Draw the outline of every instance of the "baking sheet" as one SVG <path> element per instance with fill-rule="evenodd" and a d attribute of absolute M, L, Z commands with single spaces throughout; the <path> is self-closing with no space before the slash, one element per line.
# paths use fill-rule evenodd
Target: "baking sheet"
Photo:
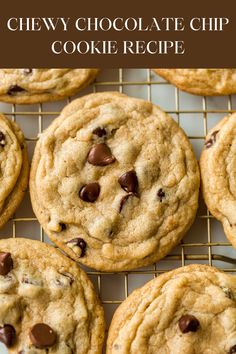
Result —
<path fill-rule="evenodd" d="M 228 272 L 236 272 L 236 253 L 225 237 L 221 224 L 210 215 L 201 197 L 200 204 L 197 217 L 193 225 L 184 238 L 181 245 L 174 249 L 169 256 L 154 265 L 129 272 L 109 273 L 99 272 L 83 267 L 88 273 L 103 303 L 108 327 L 113 314 L 118 305 L 135 289 L 143 285 L 149 280 L 161 273 L 181 266 L 193 263 L 202 263 L 216 266 Z M 203 146 L 205 135 L 218 121 L 236 109 L 236 96 L 207 97 L 194 96 L 180 91 L 156 75 L 151 70 L 141 69 L 109 69 L 101 72 L 95 83 L 79 93 L 77 97 L 93 92 L 110 91 L 119 91 L 131 96 L 150 100 L 169 113 L 180 125 L 188 135 L 198 159 Z M 71 99 L 62 101 L 28 106 L 24 105 L 14 105 L 0 103 L 0 111 L 18 123 L 24 132 L 27 141 L 30 159 L 33 153 L 38 134 L 44 130 L 58 115 L 60 111 Z M 17 237 L 24 237 L 50 243 L 36 219 L 31 207 L 28 191 L 26 196 L 14 216 L 0 232 L 0 238 Z M 7 354 L 4 348 L 0 343 L 0 354 Z"/>

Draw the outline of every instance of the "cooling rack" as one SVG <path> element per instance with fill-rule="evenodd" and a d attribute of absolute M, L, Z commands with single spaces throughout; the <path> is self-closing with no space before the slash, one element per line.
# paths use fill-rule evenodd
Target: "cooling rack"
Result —
<path fill-rule="evenodd" d="M 108 327 L 116 307 L 136 288 L 162 273 L 187 264 L 198 263 L 213 265 L 227 272 L 236 273 L 236 252 L 227 240 L 220 224 L 210 214 L 201 198 L 196 220 L 180 245 L 173 250 L 166 258 L 151 266 L 127 272 L 109 273 L 95 271 L 84 267 L 94 284 L 104 306 Z M 236 96 L 213 97 L 215 98 L 195 96 L 182 92 L 159 77 L 150 70 L 142 69 L 111 69 L 102 71 L 96 82 L 85 89 L 76 97 L 92 92 L 111 91 L 119 91 L 135 97 L 143 98 L 157 104 L 174 118 L 187 134 L 199 159 L 207 131 L 226 115 L 236 112 Z M 30 156 L 31 157 L 39 134 L 58 116 L 61 109 L 74 97 L 64 101 L 27 106 L 0 104 L 0 111 L 18 123 L 24 131 Z M 14 216 L 0 232 L 0 238 L 15 237 L 25 237 L 39 240 L 50 243 L 39 224 L 32 210 L 28 192 L 21 205 Z"/>

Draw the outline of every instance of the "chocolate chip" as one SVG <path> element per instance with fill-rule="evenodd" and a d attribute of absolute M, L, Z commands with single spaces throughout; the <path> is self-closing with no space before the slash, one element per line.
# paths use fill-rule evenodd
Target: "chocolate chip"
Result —
<path fill-rule="evenodd" d="M 121 212 L 124 205 L 129 198 L 129 197 L 135 195 L 132 193 L 130 193 L 122 197 L 121 201 L 120 202 L 119 214 Z"/>
<path fill-rule="evenodd" d="M 218 134 L 219 130 L 216 131 L 215 131 L 211 134 L 211 138 L 205 142 L 205 145 L 207 149 L 211 147 L 216 141 L 216 135 Z"/>
<path fill-rule="evenodd" d="M 160 188 L 157 193 L 158 198 L 159 197 L 160 201 L 161 203 L 164 197 L 165 197 L 165 193 L 162 188 Z"/>
<path fill-rule="evenodd" d="M 100 186 L 98 183 L 94 182 L 95 183 L 90 183 L 85 185 L 80 189 L 79 196 L 82 200 L 86 202 L 90 202 L 92 203 L 96 201 L 99 195 L 100 191 Z"/>
<path fill-rule="evenodd" d="M 27 75 L 31 74 L 33 70 L 30 68 L 25 68 L 27 69 L 23 69 L 23 73 L 26 75 Z"/>
<path fill-rule="evenodd" d="M 7 275 L 13 268 L 13 261 L 10 253 L 1 252 L 0 255 L 0 275 Z"/>
<path fill-rule="evenodd" d="M 138 188 L 138 181 L 136 173 L 134 170 L 132 170 L 125 173 L 121 176 L 119 177 L 118 181 L 120 185 L 126 192 L 130 192 L 136 194 L 137 196 Z"/>
<path fill-rule="evenodd" d="M 61 228 L 61 232 L 62 231 L 66 230 L 66 224 L 61 222 L 59 224 Z"/>
<path fill-rule="evenodd" d="M 198 320 L 195 316 L 186 314 L 187 315 L 184 315 L 180 318 L 178 323 L 179 325 L 179 327 L 182 333 L 195 332 L 196 332 L 200 325 L 199 321 Z"/>
<path fill-rule="evenodd" d="M 36 348 L 43 349 L 48 347 L 52 347 L 55 344 L 56 340 L 56 335 L 52 328 L 46 324 L 42 323 L 38 323 L 31 328 L 29 335 L 32 343 Z"/>
<path fill-rule="evenodd" d="M 213 140 L 210 138 L 209 140 L 205 142 L 205 145 L 207 149 L 211 147 L 213 144 Z"/>
<path fill-rule="evenodd" d="M 113 128 L 111 131 L 111 135 L 115 135 L 115 134 L 118 129 L 119 128 Z"/>
<path fill-rule="evenodd" d="M 3 132 L 0 131 L 0 146 L 3 146 L 1 147 L 5 146 L 6 142 L 5 140 L 5 136 Z"/>
<path fill-rule="evenodd" d="M 12 346 L 14 344 L 16 337 L 16 333 L 14 327 L 10 325 L 7 324 L 2 327 L 0 327 L 0 342 L 4 343 L 8 348 Z"/>
<path fill-rule="evenodd" d="M 93 130 L 93 134 L 98 135 L 96 136 L 101 137 L 105 135 L 106 135 L 106 130 L 105 129 L 101 127 L 98 127 Z"/>
<path fill-rule="evenodd" d="M 88 157 L 88 162 L 93 165 L 98 166 L 105 166 L 115 162 L 116 159 L 115 158 L 112 154 L 110 148 L 104 143 L 101 143 L 93 145 L 89 152 Z"/>
<path fill-rule="evenodd" d="M 232 354 L 236 353 L 236 345 L 235 345 L 231 347 L 228 353 L 231 354 Z"/>
<path fill-rule="evenodd" d="M 13 85 L 11 86 L 10 87 L 7 93 L 8 95 L 12 96 L 20 92 L 22 92 L 26 90 L 21 87 L 17 85 Z"/>
<path fill-rule="evenodd" d="M 81 251 L 80 257 L 83 257 L 85 254 L 86 248 L 87 246 L 85 241 L 81 238 L 75 238 L 71 240 L 66 243 L 69 244 L 69 245 L 78 247 L 82 250 Z"/>

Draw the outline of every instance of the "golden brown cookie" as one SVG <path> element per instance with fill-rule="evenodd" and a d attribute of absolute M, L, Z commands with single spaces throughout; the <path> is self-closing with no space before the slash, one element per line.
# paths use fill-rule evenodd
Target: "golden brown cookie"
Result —
<path fill-rule="evenodd" d="M 151 264 L 163 257 L 179 242 L 194 220 L 198 205 L 199 179 L 198 165 L 190 143 L 183 131 L 174 120 L 152 103 L 117 93 L 104 92 L 86 96 L 76 100 L 63 109 L 60 115 L 40 137 L 35 150 L 32 165 L 30 181 L 31 200 L 35 214 L 50 238 L 54 242 L 74 259 L 93 268 L 109 271 L 126 270 Z"/>
<path fill-rule="evenodd" d="M 94 80 L 99 73 L 99 69 L 0 69 L 0 101 L 19 104 L 30 104 L 64 99 L 64 98 L 75 94 Z"/>
<path fill-rule="evenodd" d="M 211 96 L 223 95 L 227 95 L 236 93 L 236 69 L 154 69 L 155 72 L 182 90 L 193 94 Z"/>
<path fill-rule="evenodd" d="M 190 265 L 161 275 L 149 282 L 141 288 L 134 291 L 118 308 L 113 318 L 108 337 L 106 354 L 194 354 L 234 354 L 236 349 L 236 277 L 222 272 L 215 268 L 203 265 Z"/>
<path fill-rule="evenodd" d="M 204 199 L 211 213 L 220 221 L 221 221 L 226 235 L 236 249 L 236 164 L 236 114 L 226 117 L 222 120 L 213 128 L 209 132 L 206 138 L 205 146 L 201 156 L 200 162 L 203 192 Z"/>
<path fill-rule="evenodd" d="M 5 344 L 10 354 L 101 354 L 104 336 L 104 316 L 102 308 L 91 283 L 86 274 L 79 268 L 77 264 L 52 247 L 38 241 L 17 238 L 0 240 L 0 341 Z"/>
<path fill-rule="evenodd" d="M 28 184 L 29 166 L 27 153 L 27 149 L 23 134 L 18 125 L 4 116 L 0 114 L 0 162 L 1 160 L 0 175 L 0 228 L 4 226 L 5 224 L 14 213 L 21 202 L 25 193 Z"/>

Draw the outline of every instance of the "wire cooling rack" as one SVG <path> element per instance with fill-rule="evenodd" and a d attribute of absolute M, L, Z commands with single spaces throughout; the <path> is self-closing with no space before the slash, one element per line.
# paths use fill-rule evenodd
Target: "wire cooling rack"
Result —
<path fill-rule="evenodd" d="M 210 214 L 200 197 L 200 205 L 195 223 L 184 238 L 181 244 L 170 253 L 166 258 L 151 266 L 127 272 L 111 273 L 100 272 L 85 268 L 94 284 L 104 306 L 108 326 L 117 306 L 136 288 L 141 286 L 151 279 L 159 274 L 190 263 L 202 263 L 216 266 L 227 272 L 236 272 L 236 253 L 224 235 L 221 225 Z M 143 98 L 157 104 L 172 116 L 186 132 L 193 146 L 198 159 L 203 146 L 207 131 L 226 115 L 236 111 L 236 96 L 229 96 L 210 98 L 195 96 L 182 92 L 156 75 L 151 70 L 141 69 L 116 69 L 112 70 L 104 70 L 97 79 L 95 83 L 81 92 L 77 97 L 91 92 L 112 91 L 119 91 L 135 97 Z M 18 123 L 24 131 L 28 146 L 30 157 L 32 156 L 37 137 L 59 114 L 61 110 L 71 99 L 60 102 L 27 106 L 0 104 L 0 111 Z M 24 236 L 28 238 L 37 239 L 43 242 L 50 242 L 37 221 L 31 207 L 28 193 L 12 220 L 0 231 L 0 238 Z"/>

